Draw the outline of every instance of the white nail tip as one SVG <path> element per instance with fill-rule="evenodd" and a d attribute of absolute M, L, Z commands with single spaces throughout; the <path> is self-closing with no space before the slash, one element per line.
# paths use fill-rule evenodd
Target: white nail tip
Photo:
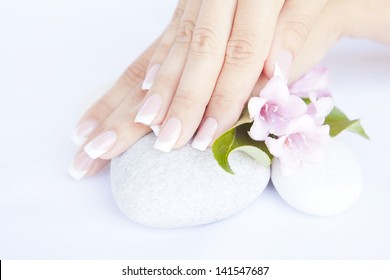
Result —
<path fill-rule="evenodd" d="M 143 115 L 137 114 L 134 121 L 136 123 L 141 123 L 146 125 L 150 125 L 153 121 L 157 114 L 147 115 Z"/>
<path fill-rule="evenodd" d="M 82 171 L 77 170 L 73 167 L 73 163 L 68 169 L 68 174 L 73 178 L 76 180 L 81 180 L 88 172 L 88 170 Z"/>
<path fill-rule="evenodd" d="M 85 121 L 79 124 L 73 131 L 71 135 L 71 139 L 76 145 L 80 146 L 85 143 L 85 142 L 88 138 L 89 135 L 94 131 L 97 126 L 97 122 L 93 120 L 88 120 L 90 121 Z"/>
<path fill-rule="evenodd" d="M 210 145 L 211 140 L 199 141 L 194 140 L 191 145 L 191 147 L 200 151 L 205 151 L 208 147 L 209 143 Z"/>
<path fill-rule="evenodd" d="M 88 143 L 88 145 L 84 147 L 84 151 L 87 153 L 90 158 L 95 159 L 99 158 L 101 156 L 107 152 L 109 150 L 99 150 L 93 149 Z"/>
<path fill-rule="evenodd" d="M 160 126 L 158 125 L 152 125 L 154 126 L 150 126 L 150 127 L 156 136 L 158 136 L 160 131 Z"/>
<path fill-rule="evenodd" d="M 161 151 L 168 153 L 172 150 L 173 147 L 176 142 L 176 141 L 165 142 L 163 143 L 157 139 L 154 145 L 154 148 Z"/>
<path fill-rule="evenodd" d="M 142 90 L 150 90 L 151 86 L 152 88 L 153 82 L 148 82 L 144 81 L 142 85 Z"/>
<path fill-rule="evenodd" d="M 76 133 L 76 131 L 74 131 L 71 136 L 72 143 L 73 141 L 77 146 L 81 146 L 87 139 L 86 137 L 79 137 Z"/>
<path fill-rule="evenodd" d="M 277 63 L 275 64 L 274 75 L 276 77 L 278 77 L 282 78 L 287 84 L 287 80 L 284 75 L 282 70 L 279 65 L 279 63 Z"/>

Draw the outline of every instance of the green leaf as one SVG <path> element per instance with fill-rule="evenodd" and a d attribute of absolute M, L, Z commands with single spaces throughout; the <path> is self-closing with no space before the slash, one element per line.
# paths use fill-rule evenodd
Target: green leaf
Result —
<path fill-rule="evenodd" d="M 351 120 L 349 120 L 347 116 L 339 109 L 336 107 L 334 107 L 330 114 L 326 117 L 325 122 L 326 125 L 327 123 L 330 127 L 330 136 L 334 137 L 338 135 L 340 133 L 345 130 L 348 130 L 357 134 L 367 139 L 369 139 L 369 138 L 361 124 L 359 119 Z"/>
<path fill-rule="evenodd" d="M 259 142 L 254 140 L 249 137 L 248 132 L 252 124 L 244 121 L 244 123 L 239 123 L 234 127 L 227 131 L 218 138 L 213 144 L 212 149 L 214 156 L 220 166 L 226 171 L 234 175 L 234 173 L 230 166 L 228 159 L 231 152 L 236 150 L 240 150 L 246 153 L 252 157 L 261 164 L 265 166 L 269 166 L 271 162 L 272 157 L 267 148 L 264 141 Z"/>

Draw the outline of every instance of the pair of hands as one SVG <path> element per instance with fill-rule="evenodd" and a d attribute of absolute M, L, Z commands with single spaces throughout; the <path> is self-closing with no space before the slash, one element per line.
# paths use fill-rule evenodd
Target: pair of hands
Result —
<path fill-rule="evenodd" d="M 276 72 L 287 80 L 293 81 L 322 59 L 331 45 L 343 35 L 373 37 L 380 40 L 383 36 L 379 33 L 373 36 L 371 30 L 382 23 L 369 23 L 378 19 L 379 12 L 385 19 L 390 7 L 388 0 L 314 0 L 310 1 L 298 0 L 179 0 L 174 16 L 164 33 L 130 66 L 111 89 L 83 115 L 71 138 L 81 147 L 69 171 L 71 175 L 77 179 L 94 174 L 107 164 L 109 160 L 125 151 L 135 142 L 153 129 L 158 136 L 154 147 L 166 152 L 184 145 L 196 134 L 191 146 L 200 150 L 206 149 L 212 141 L 236 122 L 252 92 L 257 95 L 263 83 Z M 382 24 L 381 28 L 386 29 L 389 25 Z M 368 20 L 369 15 L 375 19 Z"/>

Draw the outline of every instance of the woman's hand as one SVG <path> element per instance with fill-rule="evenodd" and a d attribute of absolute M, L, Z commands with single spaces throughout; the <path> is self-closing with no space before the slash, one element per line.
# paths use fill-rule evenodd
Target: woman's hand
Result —
<path fill-rule="evenodd" d="M 192 144 L 194 148 L 205 150 L 214 138 L 232 126 L 237 120 L 255 84 L 263 70 L 268 78 L 276 70 L 287 79 L 292 60 L 298 53 L 328 0 L 307 1 L 303 0 L 277 0 L 273 1 L 251 0 L 189 0 L 185 5 L 174 44 L 170 48 L 168 56 L 161 55 L 157 52 L 151 60 L 144 88 L 149 89 L 135 121 L 147 125 L 162 127 L 154 147 L 168 153 L 172 148 L 182 146 L 187 143 L 198 129 L 197 134 Z"/>
<path fill-rule="evenodd" d="M 140 103 L 146 94 L 141 88 L 141 84 L 145 76 L 146 69 L 150 59 L 157 47 L 160 40 L 158 39 L 134 62 L 133 62 L 114 85 L 104 96 L 91 106 L 80 120 L 72 135 L 72 139 L 80 148 L 75 158 L 68 171 L 70 175 L 76 179 L 80 179 L 87 175 L 93 175 L 103 168 L 108 163 L 110 159 L 121 153 L 127 149 L 135 142 L 151 130 L 147 127 L 133 122 Z"/>
<path fill-rule="evenodd" d="M 274 1 L 246 0 L 238 1 L 206 0 L 181 0 L 169 26 L 164 33 L 125 73 L 108 93 L 88 110 L 79 122 L 73 137 L 81 148 L 71 168 L 71 173 L 78 178 L 95 173 L 106 164 L 108 160 L 122 153 L 141 137 L 150 131 L 150 125 L 156 132 L 162 123 L 162 130 L 156 143 L 156 147 L 165 151 L 185 144 L 199 127 L 193 146 L 203 150 L 221 133 L 232 125 L 237 119 L 252 90 L 258 93 L 262 83 L 275 73 L 293 81 L 319 62 L 327 52 L 330 46 L 342 36 L 366 37 L 390 44 L 390 36 L 386 30 L 390 30 L 390 0 L 346 0 L 310 1 L 296 0 Z M 140 88 L 143 80 L 142 88 L 149 89 L 147 94 Z"/>

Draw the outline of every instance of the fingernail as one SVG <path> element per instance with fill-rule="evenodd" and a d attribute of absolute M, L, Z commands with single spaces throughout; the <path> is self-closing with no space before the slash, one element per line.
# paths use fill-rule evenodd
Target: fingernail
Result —
<path fill-rule="evenodd" d="M 158 137 L 154 145 L 154 148 L 161 151 L 166 152 L 170 152 L 176 143 L 180 136 L 182 127 L 181 122 L 178 118 L 174 117 L 168 121 L 160 132 Z"/>
<path fill-rule="evenodd" d="M 156 136 L 158 136 L 160 131 L 160 125 L 152 125 L 154 126 L 150 126 L 150 127 Z"/>
<path fill-rule="evenodd" d="M 68 174 L 75 179 L 78 180 L 82 179 L 92 168 L 94 164 L 94 160 L 87 155 L 84 151 L 82 151 L 78 154 L 77 154 L 74 160 L 68 169 Z"/>
<path fill-rule="evenodd" d="M 145 124 L 146 125 L 150 125 L 158 113 L 161 107 L 162 103 L 162 98 L 161 96 L 157 94 L 153 94 L 147 99 L 138 112 L 135 118 L 134 122 L 139 123 Z"/>
<path fill-rule="evenodd" d="M 88 120 L 83 122 L 82 122 L 76 126 L 76 127 L 73 131 L 71 136 L 71 140 L 77 145 L 80 146 L 86 141 L 88 137 L 94 130 L 97 126 L 97 121 L 93 120 Z"/>
<path fill-rule="evenodd" d="M 201 151 L 205 151 L 213 139 L 218 126 L 216 119 L 210 117 L 206 119 L 206 120 L 202 125 L 198 131 L 195 138 L 192 143 L 191 146 L 196 149 Z"/>
<path fill-rule="evenodd" d="M 149 69 L 149 70 L 142 85 L 142 90 L 149 90 L 152 86 L 157 75 L 161 67 L 160 65 L 156 64 Z"/>
<path fill-rule="evenodd" d="M 103 132 L 105 133 L 99 135 L 90 142 L 84 147 L 84 151 L 93 159 L 95 159 L 106 153 L 113 146 L 117 139 L 117 135 L 114 131 L 110 131 Z"/>
<path fill-rule="evenodd" d="M 274 76 L 275 76 L 283 78 L 287 84 L 290 70 L 292 63 L 292 55 L 289 51 L 283 50 L 281 51 L 280 51 L 276 59 L 275 67 L 274 72 Z"/>

